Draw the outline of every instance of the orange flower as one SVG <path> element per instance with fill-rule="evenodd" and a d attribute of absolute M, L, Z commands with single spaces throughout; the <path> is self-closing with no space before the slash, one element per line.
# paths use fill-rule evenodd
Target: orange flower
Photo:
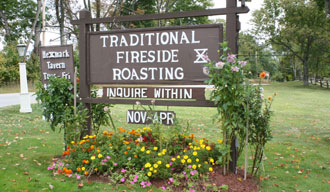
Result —
<path fill-rule="evenodd" d="M 77 84 L 78 83 L 80 82 L 80 78 L 78 76 L 76 79 Z"/>
<path fill-rule="evenodd" d="M 137 158 L 138 157 L 135 153 L 134 157 Z"/>
<path fill-rule="evenodd" d="M 75 149 L 72 149 L 72 152 L 75 152 Z"/>
<path fill-rule="evenodd" d="M 128 145 L 129 143 L 129 141 L 123 141 L 124 144 Z"/>
<path fill-rule="evenodd" d="M 82 160 L 82 163 L 85 163 L 85 160 Z"/>
<path fill-rule="evenodd" d="M 266 74 L 265 72 L 261 72 L 259 75 L 260 78 L 263 79 L 265 78 Z"/>
<path fill-rule="evenodd" d="M 124 128 L 120 128 L 119 134 L 120 133 L 126 132 L 125 131 L 125 129 Z"/>
<path fill-rule="evenodd" d="M 94 145 L 92 145 L 89 147 L 93 150 L 94 149 Z"/>
<path fill-rule="evenodd" d="M 269 96 L 268 99 L 270 101 L 272 101 L 273 97 L 272 99 L 272 96 Z"/>
<path fill-rule="evenodd" d="M 85 171 L 84 174 L 85 175 L 87 176 L 89 174 L 88 171 Z"/>
<path fill-rule="evenodd" d="M 130 150 L 132 148 L 129 146 L 128 145 L 127 150 Z"/>
<path fill-rule="evenodd" d="M 89 160 L 86 160 L 85 163 L 88 164 L 89 162 Z"/>
<path fill-rule="evenodd" d="M 123 153 L 126 155 L 129 153 L 126 151 Z"/>
<path fill-rule="evenodd" d="M 80 172 L 81 170 L 82 169 L 78 167 L 77 170 L 77 172 Z"/>

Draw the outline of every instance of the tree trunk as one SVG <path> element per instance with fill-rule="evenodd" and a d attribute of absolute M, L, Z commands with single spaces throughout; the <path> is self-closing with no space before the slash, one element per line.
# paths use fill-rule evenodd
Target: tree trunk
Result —
<path fill-rule="evenodd" d="M 304 86 L 308 86 L 309 84 L 309 80 L 308 82 L 309 78 L 309 70 L 307 61 L 304 60 L 303 63 L 303 74 Z"/>
<path fill-rule="evenodd" d="M 100 0 L 96 0 L 96 18 L 100 18 L 101 5 Z M 100 24 L 96 24 L 96 31 L 100 31 Z"/>
<path fill-rule="evenodd" d="M 38 50 L 40 49 L 38 49 L 40 45 L 40 41 L 41 27 L 41 22 L 39 22 L 39 23 L 36 27 L 35 32 L 35 36 L 34 41 L 35 39 L 33 53 L 35 53 L 35 54 L 39 55 L 39 51 Z"/>

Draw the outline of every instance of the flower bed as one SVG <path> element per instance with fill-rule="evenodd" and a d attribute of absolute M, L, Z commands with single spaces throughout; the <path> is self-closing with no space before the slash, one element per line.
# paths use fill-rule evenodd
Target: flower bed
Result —
<path fill-rule="evenodd" d="M 167 138 L 162 138 L 157 131 L 153 132 L 152 128 L 146 128 L 128 131 L 121 127 L 117 133 L 104 131 L 103 134 L 90 136 L 86 135 L 83 139 L 77 142 L 73 141 L 63 153 L 64 161 L 58 164 L 55 163 L 47 169 L 54 171 L 55 174 L 62 174 L 68 177 L 76 177 L 78 180 L 93 175 L 99 175 L 107 177 L 111 183 L 125 183 L 136 184 L 143 188 L 147 187 L 151 185 L 151 180 L 161 179 L 167 182 L 167 186 L 172 187 L 179 186 L 185 183 L 186 187 L 196 191 L 193 185 L 201 179 L 206 180 L 209 174 L 213 172 L 216 164 L 220 163 L 222 158 L 225 154 L 225 147 L 220 139 L 215 143 L 211 143 L 206 139 L 196 139 L 193 134 L 187 136 L 180 134 L 176 134 Z M 225 189 L 226 186 L 219 186 Z"/>

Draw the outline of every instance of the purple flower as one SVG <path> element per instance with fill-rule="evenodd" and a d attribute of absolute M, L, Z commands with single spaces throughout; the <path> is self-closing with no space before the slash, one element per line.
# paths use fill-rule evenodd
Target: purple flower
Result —
<path fill-rule="evenodd" d="M 203 56 L 204 60 L 209 62 L 210 60 L 208 55 L 206 54 L 204 55 Z"/>
<path fill-rule="evenodd" d="M 195 190 L 191 189 L 190 188 L 189 192 L 195 192 Z"/>
<path fill-rule="evenodd" d="M 260 94 L 260 98 L 263 99 L 264 99 L 264 95 L 262 94 Z"/>
<path fill-rule="evenodd" d="M 108 159 L 112 158 L 110 156 L 106 156 L 107 160 Z"/>
<path fill-rule="evenodd" d="M 190 166 L 189 164 L 188 168 L 192 168 L 191 164 Z"/>
<path fill-rule="evenodd" d="M 242 66 L 240 67 L 244 67 L 247 63 L 247 61 L 238 61 L 238 63 Z"/>
<path fill-rule="evenodd" d="M 232 54 L 233 55 L 228 54 L 227 59 L 227 61 L 231 63 L 235 63 L 235 58 L 236 56 Z"/>
<path fill-rule="evenodd" d="M 72 177 L 72 174 L 69 174 L 68 176 L 69 178 Z"/>
<path fill-rule="evenodd" d="M 193 175 L 195 174 L 194 171 L 190 171 L 190 174 Z"/>
<path fill-rule="evenodd" d="M 102 162 L 101 165 L 104 165 L 106 163 Z"/>
<path fill-rule="evenodd" d="M 172 171 L 176 170 L 174 169 L 176 168 L 171 168 Z"/>
<path fill-rule="evenodd" d="M 225 64 L 226 63 L 220 61 L 215 64 L 216 68 L 221 69 L 222 69 Z"/>
<path fill-rule="evenodd" d="M 119 164 L 115 162 L 114 165 L 115 166 L 117 166 Z"/>
<path fill-rule="evenodd" d="M 150 186 L 151 184 L 151 182 L 149 182 L 145 185 Z"/>
<path fill-rule="evenodd" d="M 106 112 L 108 111 L 108 107 L 106 105 L 104 108 L 105 113 Z"/>
<path fill-rule="evenodd" d="M 171 167 L 173 163 L 171 162 L 169 164 Z"/>
<path fill-rule="evenodd" d="M 79 174 L 76 178 L 79 180 L 81 178 Z"/>
<path fill-rule="evenodd" d="M 171 178 L 173 177 L 169 178 L 169 183 L 173 183 L 173 178 Z"/>
<path fill-rule="evenodd" d="M 125 178 L 124 177 L 120 179 L 121 182 L 125 182 Z"/>
<path fill-rule="evenodd" d="M 121 173 L 125 173 L 126 171 L 127 170 L 123 169 L 122 168 Z"/>
<path fill-rule="evenodd" d="M 186 173 L 187 172 L 183 171 L 183 174 L 186 175 Z"/>
<path fill-rule="evenodd" d="M 239 70 L 240 69 L 236 66 L 232 67 L 231 71 L 232 69 L 232 72 L 238 72 Z"/>
<path fill-rule="evenodd" d="M 166 187 L 164 186 L 161 187 L 162 190 L 166 190 Z"/>
<path fill-rule="evenodd" d="M 208 67 L 203 67 L 203 73 L 206 75 L 210 74 L 209 73 Z"/>

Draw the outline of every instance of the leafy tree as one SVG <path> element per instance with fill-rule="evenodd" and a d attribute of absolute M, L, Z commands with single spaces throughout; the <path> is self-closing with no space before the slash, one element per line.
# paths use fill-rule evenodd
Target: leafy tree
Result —
<path fill-rule="evenodd" d="M 21 37 L 26 37 L 30 34 L 32 24 L 36 13 L 36 9 L 37 5 L 35 1 L 31 0 L 0 0 L 0 35 L 5 37 L 5 42 L 9 43 L 16 40 Z"/>
<path fill-rule="evenodd" d="M 254 13 L 254 17 L 253 21 L 256 27 L 255 34 L 264 39 L 272 45 L 276 45 L 282 49 L 294 55 L 303 65 L 303 73 L 304 85 L 308 85 L 309 74 L 310 70 L 314 63 L 311 60 L 321 56 L 327 50 L 312 51 L 317 47 L 319 47 L 321 42 L 325 42 L 329 45 L 329 26 L 330 28 L 329 18 L 323 10 L 320 10 L 314 1 L 290 0 L 265 0 L 262 8 Z"/>

